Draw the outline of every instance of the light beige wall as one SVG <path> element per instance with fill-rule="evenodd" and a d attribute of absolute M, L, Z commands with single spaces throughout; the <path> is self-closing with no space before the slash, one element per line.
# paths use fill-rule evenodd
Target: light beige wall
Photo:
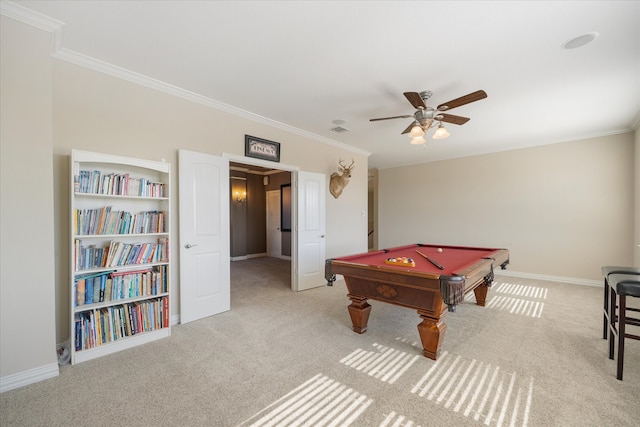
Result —
<path fill-rule="evenodd" d="M 57 264 L 57 327 L 59 339 L 66 339 L 69 331 L 69 301 L 68 292 L 69 270 L 69 203 L 68 199 L 69 157 L 71 148 L 156 160 L 164 159 L 173 165 L 173 218 L 171 224 L 174 235 L 174 246 L 178 241 L 177 149 L 184 149 L 216 155 L 229 154 L 244 156 L 244 134 L 279 142 L 281 146 L 281 164 L 296 166 L 301 170 L 327 174 L 327 218 L 326 257 L 367 251 L 367 161 L 366 157 L 247 119 L 59 60 L 54 60 L 53 72 L 54 102 L 54 130 L 56 246 L 60 254 Z M 338 158 L 353 158 L 357 161 L 351 180 L 340 199 L 336 200 L 328 193 L 328 176 L 337 169 Z M 172 270 L 172 316 L 179 313 L 179 267 Z"/>
<path fill-rule="evenodd" d="M 379 220 L 381 248 L 414 242 L 508 248 L 511 255 L 510 271 L 599 281 L 601 265 L 631 265 L 633 258 L 634 205 L 633 201 L 634 161 L 634 134 L 626 134 L 555 144 L 538 147 L 379 171 Z"/>
<path fill-rule="evenodd" d="M 1 15 L 0 58 L 0 278 L 0 376 L 3 380 L 1 390 L 12 386 L 4 382 L 13 375 L 26 371 L 40 377 L 57 375 L 57 360 L 55 343 L 54 263 L 52 157 L 51 64 L 49 58 L 51 35 L 47 32 L 24 25 Z"/>

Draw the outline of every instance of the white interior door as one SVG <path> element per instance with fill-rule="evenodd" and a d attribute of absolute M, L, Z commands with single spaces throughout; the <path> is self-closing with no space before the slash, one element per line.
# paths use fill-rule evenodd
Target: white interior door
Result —
<path fill-rule="evenodd" d="M 325 214 L 325 200 L 326 176 L 322 174 L 298 171 L 296 214 L 297 220 L 297 285 L 295 290 L 300 291 L 325 285 L 324 271 L 325 261 L 325 229 L 326 225 Z"/>
<path fill-rule="evenodd" d="M 183 150 L 179 150 L 179 216 L 180 246 L 180 322 L 185 323 L 219 313 L 230 309 L 230 241 L 229 218 L 229 168 L 227 159 L 210 155 Z"/>
<path fill-rule="evenodd" d="M 280 190 L 272 190 L 267 192 L 267 216 L 266 220 L 267 234 L 267 255 L 273 257 L 282 257 L 282 238 L 280 226 Z"/>

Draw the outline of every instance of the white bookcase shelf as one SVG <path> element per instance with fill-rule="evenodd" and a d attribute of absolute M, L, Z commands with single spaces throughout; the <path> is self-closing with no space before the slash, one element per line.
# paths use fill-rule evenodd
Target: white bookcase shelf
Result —
<path fill-rule="evenodd" d="M 77 150 L 72 150 L 71 167 L 70 227 L 71 231 L 71 281 L 70 285 L 71 311 L 71 364 L 78 363 L 170 336 L 170 241 L 170 197 L 171 165 L 166 163 Z"/>

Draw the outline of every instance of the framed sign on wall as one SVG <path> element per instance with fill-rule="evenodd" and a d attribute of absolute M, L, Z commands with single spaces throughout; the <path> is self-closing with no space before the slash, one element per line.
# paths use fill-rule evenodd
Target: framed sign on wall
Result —
<path fill-rule="evenodd" d="M 280 144 L 276 142 L 270 141 L 260 138 L 254 137 L 249 135 L 245 135 L 245 156 L 255 158 L 277 162 L 280 162 Z"/>

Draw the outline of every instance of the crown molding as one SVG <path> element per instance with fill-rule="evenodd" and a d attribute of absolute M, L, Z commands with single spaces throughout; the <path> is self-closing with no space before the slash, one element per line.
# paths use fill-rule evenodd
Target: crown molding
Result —
<path fill-rule="evenodd" d="M 260 123 L 341 149 L 368 157 L 371 153 L 337 141 L 249 112 L 181 88 L 106 62 L 62 47 L 62 31 L 65 23 L 36 12 L 9 1 L 0 0 L 0 10 L 1 14 L 38 28 L 52 33 L 53 37 L 52 56 L 58 59 L 143 86 L 157 90 L 209 107 L 213 108 Z"/>
<path fill-rule="evenodd" d="M 14 19 L 24 23 L 52 33 L 61 29 L 66 24 L 63 22 L 34 11 L 12 2 L 3 0 L 0 3 L 0 14 Z"/>
<path fill-rule="evenodd" d="M 36 28 L 49 32 L 52 36 L 52 41 L 51 50 L 54 54 L 62 46 L 62 30 L 65 25 L 65 23 L 12 2 L 4 0 L 0 0 L 0 14 Z"/>
<path fill-rule="evenodd" d="M 149 77 L 68 49 L 63 48 L 56 51 L 52 56 L 58 59 L 137 84 L 157 90 L 197 103 L 276 128 L 335 147 L 366 156 L 372 153 L 302 130 L 232 106 L 164 82 Z"/>

